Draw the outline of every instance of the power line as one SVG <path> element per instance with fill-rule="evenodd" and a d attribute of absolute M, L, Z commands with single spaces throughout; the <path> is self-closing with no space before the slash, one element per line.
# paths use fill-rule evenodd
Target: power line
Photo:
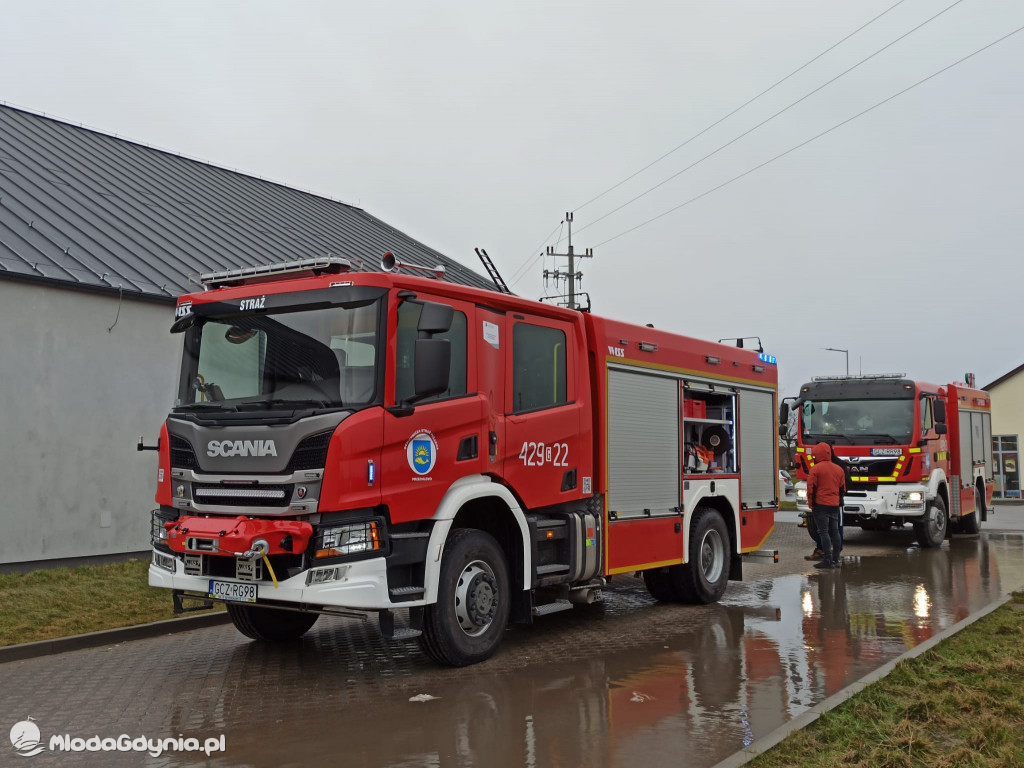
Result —
<path fill-rule="evenodd" d="M 628 206 L 708 159 L 794 107 L 813 95 L 835 82 L 847 74 L 936 19 L 964 1 L 956 0 L 953 3 L 852 66 L 741 134 L 650 188 L 601 216 L 582 227 L 577 231 L 581 232 L 608 217 Z"/>
<path fill-rule="evenodd" d="M 898 0 L 897 2 L 829 47 L 824 50 L 787 75 L 705 128 L 677 146 L 581 205 L 574 208 L 573 211 L 578 211 L 624 184 L 687 145 L 772 90 L 822 57 L 906 1 Z"/>
<path fill-rule="evenodd" d="M 864 115 L 919 86 L 928 81 L 1024 30 L 1024 25 L 926 77 L 864 110 L 789 149 L 730 179 L 650 219 L 620 233 L 600 243 L 596 247 L 602 246 L 641 228 L 722 188 L 752 173 L 801 148 Z"/>
<path fill-rule="evenodd" d="M 509 281 L 509 285 L 513 285 L 524 277 L 526 273 L 525 269 L 532 266 L 544 256 L 543 251 L 533 258 L 529 257 L 512 273 Z M 559 242 L 561 239 L 561 229 L 565 223 L 564 219 L 557 225 L 556 225 L 539 246 L 532 250 L 535 252 L 538 251 L 546 245 L 557 230 L 559 231 Z"/>

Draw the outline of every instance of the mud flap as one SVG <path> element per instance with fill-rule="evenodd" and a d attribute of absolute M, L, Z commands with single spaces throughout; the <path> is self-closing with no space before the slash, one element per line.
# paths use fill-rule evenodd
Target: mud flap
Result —
<path fill-rule="evenodd" d="M 510 623 L 523 624 L 533 624 L 533 595 L 532 590 L 516 590 L 513 594 L 510 607 L 510 615 L 509 619 Z"/>
<path fill-rule="evenodd" d="M 742 557 L 734 553 L 732 558 L 730 560 L 729 574 L 728 581 L 743 581 L 742 572 Z"/>

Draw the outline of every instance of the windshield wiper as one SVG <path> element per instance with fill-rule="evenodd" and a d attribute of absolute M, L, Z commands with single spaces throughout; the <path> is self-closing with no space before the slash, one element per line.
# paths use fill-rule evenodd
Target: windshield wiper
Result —
<path fill-rule="evenodd" d="M 222 403 L 214 402 L 203 401 L 199 402 L 191 403 L 176 406 L 175 410 L 211 409 L 224 410 L 236 410 L 232 407 Z"/>
<path fill-rule="evenodd" d="M 267 399 L 265 400 L 253 401 L 240 404 L 235 407 L 239 410 L 259 410 L 269 406 L 287 406 L 325 408 L 331 407 L 327 402 L 317 399 Z"/>
<path fill-rule="evenodd" d="M 810 433 L 804 433 L 805 437 L 808 437 L 822 441 L 828 442 L 833 445 L 840 437 L 846 440 L 848 444 L 853 445 L 854 443 L 853 439 L 845 434 L 837 433 L 830 434 Z"/>
<path fill-rule="evenodd" d="M 876 440 L 876 444 L 899 444 L 900 440 L 891 435 L 883 433 L 874 434 L 870 433 L 864 433 L 857 436 Z M 877 441 L 883 441 L 880 443 Z M 888 443 L 884 442 L 888 440 Z"/>

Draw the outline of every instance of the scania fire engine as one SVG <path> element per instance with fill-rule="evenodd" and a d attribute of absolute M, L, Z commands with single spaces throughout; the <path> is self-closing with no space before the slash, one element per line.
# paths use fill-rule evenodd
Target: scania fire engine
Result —
<path fill-rule="evenodd" d="M 993 469 L 991 447 L 991 405 L 988 393 L 957 382 L 940 386 L 907 379 L 903 374 L 846 377 L 817 377 L 802 386 L 795 405 L 797 412 L 797 509 L 809 512 L 805 479 L 814 462 L 812 447 L 823 440 L 832 446 L 835 459 L 847 474 L 847 488 L 842 505 L 843 522 L 866 530 L 885 531 L 911 523 L 921 547 L 938 547 L 949 533 L 977 534 L 990 509 L 993 491 Z M 780 418 L 784 423 L 789 417 L 789 402 L 780 405 Z"/>
<path fill-rule="evenodd" d="M 161 429 L 149 583 L 171 590 L 177 611 L 223 601 L 237 629 L 255 640 L 285 640 L 303 635 L 321 615 L 377 617 L 385 637 L 417 637 L 426 653 L 442 664 L 465 665 L 491 656 L 508 624 L 597 600 L 611 576 L 642 571 L 649 592 L 662 601 L 714 602 L 742 572 L 740 555 L 757 551 L 772 531 L 777 504 L 776 461 L 777 368 L 771 356 L 413 274 L 388 254 L 381 272 L 357 272 L 337 256 L 202 275 L 205 290 L 180 298 L 171 332 L 184 334 L 178 401 Z"/>

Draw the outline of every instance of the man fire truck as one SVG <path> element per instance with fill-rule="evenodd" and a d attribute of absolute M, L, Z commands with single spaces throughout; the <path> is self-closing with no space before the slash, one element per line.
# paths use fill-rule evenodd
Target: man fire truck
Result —
<path fill-rule="evenodd" d="M 336 257 L 204 274 L 205 291 L 180 298 L 172 331 L 185 334 L 178 400 L 161 431 L 150 585 L 171 589 L 177 611 L 187 610 L 181 600 L 222 601 L 239 631 L 258 640 L 287 640 L 305 633 L 321 615 L 377 615 L 385 637 L 418 637 L 425 652 L 440 663 L 464 666 L 492 655 L 508 624 L 596 600 L 611 575 L 642 571 L 649 591 L 660 601 L 718 601 L 730 579 L 741 579 L 741 554 L 757 551 L 773 529 L 777 500 L 775 432 L 777 369 L 771 356 L 398 271 L 410 269 L 387 254 L 381 272 L 356 272 Z"/>
<path fill-rule="evenodd" d="M 991 504 L 993 491 L 993 468 L 991 451 L 991 405 L 988 393 L 974 388 L 969 374 L 966 384 L 953 383 L 941 386 L 906 379 L 904 374 L 848 377 L 817 377 L 801 387 L 795 406 L 797 413 L 797 506 L 800 511 L 809 512 L 805 479 L 813 462 L 812 447 L 822 440 L 832 445 L 835 458 L 847 473 L 847 490 L 842 504 L 844 523 L 875 531 L 886 531 L 910 522 L 921 547 L 938 547 L 949 533 L 977 534 Z M 780 405 L 780 418 L 784 424 L 790 417 L 788 401 Z"/>

